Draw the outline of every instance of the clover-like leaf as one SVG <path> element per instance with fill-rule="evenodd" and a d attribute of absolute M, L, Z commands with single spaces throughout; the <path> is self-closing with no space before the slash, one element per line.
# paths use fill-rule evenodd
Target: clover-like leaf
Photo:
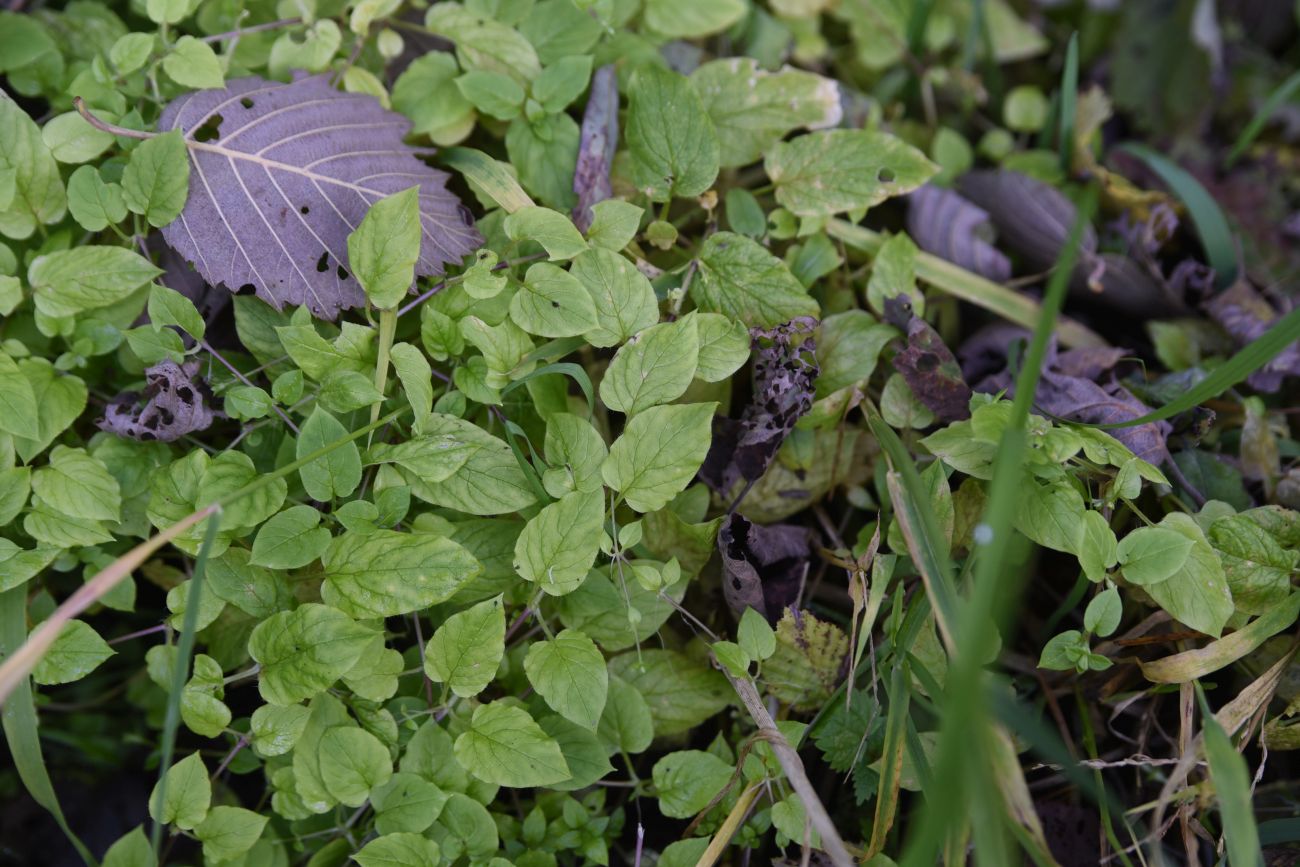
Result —
<path fill-rule="evenodd" d="M 178 219 L 163 229 L 164 238 L 212 284 L 223 283 L 233 290 L 249 285 L 274 306 L 305 304 L 318 316 L 333 319 L 340 310 L 364 305 L 366 295 L 350 271 L 347 240 L 375 201 L 417 185 L 422 237 L 416 275 L 436 274 L 475 248 L 480 240 L 471 215 L 445 187 L 447 174 L 427 167 L 403 141 L 411 123 L 369 96 L 336 91 L 322 75 L 285 84 L 252 77 L 230 81 L 226 88 L 186 94 L 171 103 L 160 118 L 161 130 L 182 130 L 190 161 L 190 195 Z"/>

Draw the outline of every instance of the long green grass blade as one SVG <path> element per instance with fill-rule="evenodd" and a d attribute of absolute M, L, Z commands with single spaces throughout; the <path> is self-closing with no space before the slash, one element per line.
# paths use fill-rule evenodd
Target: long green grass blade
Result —
<path fill-rule="evenodd" d="M 1231 168 L 1260 133 L 1271 116 L 1300 89 L 1300 70 L 1293 73 L 1272 92 L 1240 134 L 1226 158 L 1226 165 Z"/>
<path fill-rule="evenodd" d="M 5 702 L 0 717 L 15 769 L 32 799 L 51 813 L 60 828 L 86 864 L 97 865 L 96 859 L 70 828 L 63 813 L 45 764 L 38 733 L 38 723 L 30 679 L 24 678 Z M 26 589 L 21 586 L 0 593 L 0 659 L 6 658 L 26 641 Z"/>
<path fill-rule="evenodd" d="M 1166 419 L 1197 406 L 1204 401 L 1215 397 L 1247 379 L 1253 372 L 1263 367 L 1289 345 L 1300 338 L 1300 308 L 1296 308 L 1281 318 L 1264 334 L 1244 347 L 1225 363 L 1216 368 L 1195 386 L 1153 412 L 1124 422 L 1091 425 L 1087 426 L 1109 429 L 1136 426 Z"/>
<path fill-rule="evenodd" d="M 171 766 L 180 720 L 180 707 L 183 690 L 188 678 L 190 660 L 196 639 L 198 613 L 208 558 L 219 527 L 222 513 L 219 508 L 208 520 L 204 540 L 197 555 L 186 601 L 186 609 L 176 655 L 173 661 L 172 680 L 161 734 L 159 780 L 156 790 L 154 814 L 162 815 L 162 806 L 165 802 L 167 773 Z M 154 821 L 151 831 L 151 848 L 156 858 L 161 862 L 162 821 Z"/>
<path fill-rule="evenodd" d="M 1010 566 L 1013 545 L 1011 521 L 1021 495 L 1020 488 L 1026 444 L 1025 427 L 1057 315 L 1063 303 L 1070 274 L 1078 254 L 1078 242 L 1096 207 L 1096 190 L 1092 189 L 1085 198 L 1070 236 L 1061 253 L 1045 293 L 1042 310 L 1018 377 L 1011 416 L 997 453 L 986 506 L 978 533 L 973 591 L 958 620 L 956 653 L 952 654 L 943 709 L 943 723 L 935 763 L 935 778 L 946 782 L 929 797 L 904 853 L 903 867 L 930 867 L 942 848 L 950 816 L 960 814 L 977 794 L 974 786 L 993 791 L 995 782 L 977 777 L 991 773 L 984 756 L 968 748 L 972 738 L 988 737 L 989 713 L 981 670 L 988 649 L 997 637 L 997 627 L 1020 593 L 1020 577 Z"/>
<path fill-rule="evenodd" d="M 1122 150 L 1144 161 L 1183 203 L 1190 214 L 1208 261 L 1215 270 L 1215 283 L 1218 289 L 1226 288 L 1238 278 L 1236 247 L 1227 220 L 1215 200 L 1193 176 L 1167 158 L 1148 147 L 1137 143 L 1128 143 L 1120 146 Z"/>
<path fill-rule="evenodd" d="M 1196 689 L 1203 717 L 1204 744 L 1210 777 L 1218 797 L 1229 867 L 1262 867 L 1263 861 L 1258 832 L 1253 813 L 1249 772 L 1245 760 L 1237 751 L 1226 733 L 1210 710 L 1199 682 Z"/>

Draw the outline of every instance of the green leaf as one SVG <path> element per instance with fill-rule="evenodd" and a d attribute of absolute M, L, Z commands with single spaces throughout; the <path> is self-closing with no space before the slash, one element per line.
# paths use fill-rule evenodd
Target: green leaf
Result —
<path fill-rule="evenodd" d="M 294 704 L 285 706 L 265 705 L 254 711 L 251 718 L 250 732 L 254 749 L 259 755 L 267 757 L 287 754 L 293 747 L 301 735 L 308 721 L 310 710 L 306 707 Z"/>
<path fill-rule="evenodd" d="M 20 69 L 36 62 L 46 53 L 57 51 L 56 45 L 44 26 L 36 17 L 6 10 L 0 13 L 0 72 L 7 72 Z"/>
<path fill-rule="evenodd" d="M 326 689 L 354 666 L 373 638 L 373 632 L 357 623 L 341 611 L 325 605 L 307 603 L 293 610 L 274 613 L 256 626 L 249 637 L 248 654 L 260 664 L 259 689 L 264 700 L 276 705 L 290 705 L 312 697 Z"/>
<path fill-rule="evenodd" d="M 80 166 L 69 178 L 67 190 L 67 204 L 72 217 L 87 231 L 98 232 L 125 219 L 128 212 L 122 189 L 118 184 L 104 182 L 97 169 L 92 166 Z"/>
<path fill-rule="evenodd" d="M 600 469 L 608 450 L 598 431 L 588 421 L 569 413 L 554 413 L 548 418 L 545 439 L 545 454 L 550 466 L 543 475 L 543 483 L 550 495 L 559 498 L 572 491 L 593 492 L 601 489 L 602 483 Z"/>
<path fill-rule="evenodd" d="M 681 819 L 691 818 L 707 807 L 730 781 L 734 770 L 732 766 L 711 753 L 698 750 L 683 750 L 670 753 L 657 761 L 652 770 L 652 777 L 658 796 L 661 813 L 668 817 Z"/>
<path fill-rule="evenodd" d="M 898 332 L 890 326 L 878 322 L 867 312 L 860 310 L 849 310 L 826 317 L 822 322 L 817 342 L 817 358 L 820 368 L 815 384 L 817 398 L 825 398 L 839 390 L 859 383 L 870 378 L 875 369 L 880 353 L 890 341 L 898 337 Z"/>
<path fill-rule="evenodd" d="M 32 385 L 24 373 L 8 354 L 0 351 L 0 431 L 29 439 L 35 439 L 39 436 L 37 400 Z"/>
<path fill-rule="evenodd" d="M 1195 539 L 1186 534 L 1169 528 L 1155 526 L 1136 529 L 1119 541 L 1117 551 L 1118 560 L 1126 580 L 1133 584 L 1144 586 L 1165 581 L 1182 569 L 1190 554 Z"/>
<path fill-rule="evenodd" d="M 370 303 L 381 309 L 391 309 L 400 303 L 415 282 L 415 267 L 420 254 L 422 225 L 419 207 L 419 186 L 414 186 L 379 200 L 370 207 L 360 224 L 348 237 L 347 246 L 350 269 L 362 286 Z"/>
<path fill-rule="evenodd" d="M 329 372 L 321 381 L 321 387 L 318 394 L 320 406 L 332 412 L 345 413 L 368 406 L 382 400 L 382 396 L 373 382 L 373 378 L 353 370 L 339 369 Z"/>
<path fill-rule="evenodd" d="M 43 141 L 40 130 L 23 109 L 7 95 L 0 97 L 0 139 L 6 143 L 0 154 L 0 175 L 12 172 L 14 193 L 11 201 L 0 208 L 0 234 L 19 240 L 29 237 L 38 224 L 48 225 L 59 221 L 67 211 L 67 200 L 58 165 Z"/>
<path fill-rule="evenodd" d="M 695 377 L 706 382 L 720 382 L 730 377 L 750 359 L 750 335 L 744 324 L 715 313 L 697 313 L 695 317 L 697 322 L 699 350 Z"/>
<path fill-rule="evenodd" d="M 602 380 L 599 389 L 600 397 L 608 408 L 631 415 L 656 405 L 669 403 L 684 394 L 695 375 L 699 354 L 698 322 L 695 315 L 689 314 L 676 321 L 651 326 L 636 335 L 617 351 Z"/>
<path fill-rule="evenodd" d="M 608 347 L 619 345 L 636 333 L 658 322 L 659 312 L 654 290 L 649 281 L 632 263 L 617 253 L 607 249 L 594 248 L 578 256 L 569 273 L 579 281 L 591 297 L 596 319 L 595 325 L 584 333 L 583 337 L 595 347 Z"/>
<path fill-rule="evenodd" d="M 454 57 L 450 53 L 429 52 L 410 63 L 397 79 L 392 88 L 391 99 L 393 107 L 411 120 L 414 134 L 428 136 L 436 145 L 453 145 L 462 139 L 474 126 L 476 118 L 473 107 L 453 84 L 453 80 L 460 72 Z"/>
<path fill-rule="evenodd" d="M 189 0 L 146 0 L 145 9 L 148 18 L 158 24 L 175 24 L 187 17 L 192 11 Z"/>
<path fill-rule="evenodd" d="M 714 656 L 723 667 L 727 671 L 734 677 L 742 678 L 747 676 L 752 660 L 748 654 L 738 643 L 723 640 L 714 642 L 710 646 Z"/>
<path fill-rule="evenodd" d="M 57 446 L 50 453 L 49 466 L 36 470 L 31 481 L 33 491 L 50 506 L 73 518 L 114 522 L 120 519 L 122 499 L 118 482 L 101 462 L 80 449 Z"/>
<path fill-rule="evenodd" d="M 90 625 L 81 620 L 71 620 L 63 625 L 53 643 L 33 669 L 32 677 L 38 685 L 55 685 L 77 681 L 89 674 L 115 653 Z"/>
<path fill-rule="evenodd" d="M 1105 577 L 1106 571 L 1118 563 L 1118 549 L 1115 535 L 1106 520 L 1099 512 L 1088 510 L 1083 517 L 1083 530 L 1079 544 L 1078 557 L 1085 574 L 1090 581 L 1099 582 Z"/>
<path fill-rule="evenodd" d="M 591 639 L 579 631 L 566 628 L 552 639 L 534 642 L 526 655 L 524 666 L 529 681 L 550 707 L 568 720 L 592 730 L 596 729 L 606 702 L 608 679 L 604 657 Z"/>
<path fill-rule="evenodd" d="M 524 103 L 526 95 L 522 87 L 511 77 L 501 73 L 475 70 L 466 73 L 455 79 L 455 85 L 466 100 L 482 113 L 504 121 L 511 120 L 519 115 Z"/>
<path fill-rule="evenodd" d="M 319 742 L 317 757 L 320 775 L 326 789 L 338 802 L 351 807 L 358 807 L 367 801 L 372 790 L 388 782 L 393 773 L 392 762 L 388 749 L 371 733 L 359 728 L 336 726 L 325 731 Z"/>
<path fill-rule="evenodd" d="M 635 687 L 618 677 L 610 676 L 607 702 L 598 725 L 598 735 L 611 753 L 621 751 L 634 756 L 648 749 L 654 738 L 654 724 L 647 701 Z"/>
<path fill-rule="evenodd" d="M 149 814 L 156 822 L 175 825 L 184 830 L 194 830 L 208 815 L 212 792 L 207 770 L 199 753 L 193 753 L 170 767 L 163 778 L 154 788 L 149 799 Z M 164 800 L 158 803 L 159 785 L 165 787 Z"/>
<path fill-rule="evenodd" d="M 400 381 L 404 393 L 413 411 L 413 421 L 415 430 L 420 431 L 432 410 L 433 402 L 432 369 L 428 361 L 416 347 L 408 343 L 398 342 L 390 348 L 390 359 Z"/>
<path fill-rule="evenodd" d="M 764 70 L 756 59 L 745 57 L 717 59 L 699 66 L 690 77 L 713 123 L 720 146 L 720 164 L 725 168 L 742 166 L 757 161 L 770 148 L 797 128 L 819 129 L 838 125 L 842 116 L 839 88 L 835 81 L 812 73 L 787 67 L 775 72 Z"/>
<path fill-rule="evenodd" d="M 587 230 L 587 240 L 592 246 L 614 252 L 622 251 L 635 237 L 646 209 L 618 199 L 608 199 L 591 206 L 593 218 Z"/>
<path fill-rule="evenodd" d="M 776 201 L 799 217 L 830 216 L 841 212 L 870 208 L 891 197 L 911 192 L 935 174 L 939 169 L 919 151 L 901 140 L 883 132 L 863 130 L 836 130 L 810 133 L 775 145 L 767 152 L 764 166 L 775 187 Z"/>
<path fill-rule="evenodd" d="M 157 861 L 141 825 L 119 838 L 106 852 L 100 867 L 157 867 Z"/>
<path fill-rule="evenodd" d="M 591 76 L 592 62 L 591 56 L 569 55 L 560 57 L 546 67 L 539 78 L 532 85 L 532 95 L 547 112 L 554 113 L 562 110 L 575 100 L 586 89 Z M 579 12 L 578 21 L 592 21 L 589 17 Z M 572 3 L 568 3 L 566 8 L 577 11 Z"/>
<path fill-rule="evenodd" d="M 57 161 L 70 164 L 83 163 L 93 160 L 114 144 L 114 136 L 93 126 L 76 111 L 58 115 L 49 120 L 42 130 L 42 138 L 49 151 Z"/>
<path fill-rule="evenodd" d="M 690 289 L 691 296 L 701 311 L 720 313 L 749 327 L 769 328 L 798 317 L 819 315 L 819 306 L 785 264 L 752 239 L 727 232 L 716 232 L 705 241 L 699 255 L 699 269 Z"/>
<path fill-rule="evenodd" d="M 643 513 L 652 512 L 664 506 L 691 481 L 707 453 L 711 438 L 711 425 L 716 403 L 701 403 L 652 407 L 631 418 L 602 465 L 602 476 L 608 486 L 619 492 L 632 508 Z"/>
<path fill-rule="evenodd" d="M 568 337 L 582 334 L 595 328 L 598 323 L 596 306 L 590 294 L 578 278 L 558 267 L 547 263 L 538 263 L 529 267 L 519 289 L 510 300 L 510 316 L 521 328 L 530 333 L 546 337 Z"/>
<path fill-rule="evenodd" d="M 1091 599 L 1086 609 L 1084 616 L 1085 629 L 1092 634 L 1102 637 L 1112 634 L 1119 625 L 1122 615 L 1122 604 L 1117 588 L 1110 587 Z"/>
<path fill-rule="evenodd" d="M 1181 566 L 1173 575 L 1164 581 L 1143 585 L 1143 589 L 1165 610 L 1176 619 L 1190 627 L 1217 638 L 1234 609 L 1233 599 L 1219 557 L 1206 540 L 1200 528 L 1190 516 L 1182 513 L 1173 513 L 1165 516 L 1158 527 L 1175 531 L 1192 540 L 1192 547 Z"/>
<path fill-rule="evenodd" d="M 155 329 L 170 325 L 178 327 L 194 338 L 201 340 L 205 333 L 205 323 L 192 301 L 180 293 L 160 284 L 155 284 L 151 287 L 147 308 L 150 320 Z"/>
<path fill-rule="evenodd" d="M 162 60 L 162 66 L 167 75 L 180 85 L 197 89 L 213 89 L 222 88 L 225 83 L 221 63 L 212 48 L 206 43 L 187 35 L 179 38 L 170 51 Z"/>
<path fill-rule="evenodd" d="M 541 64 L 533 47 L 518 31 L 487 16 L 479 16 L 453 3 L 435 5 L 429 9 L 425 19 L 426 27 L 433 32 L 456 43 L 456 53 L 462 67 L 501 73 L 524 85 L 534 81 L 541 73 Z"/>
<path fill-rule="evenodd" d="M 521 577 L 537 584 L 547 594 L 561 596 L 573 591 L 582 583 L 600 550 L 605 510 L 603 491 L 583 492 L 575 491 L 544 508 L 527 523 L 515 546 L 515 566 Z"/>
<path fill-rule="evenodd" d="M 1057 635 L 1050 639 L 1041 652 L 1038 667 L 1044 669 L 1065 671 L 1077 669 L 1080 660 L 1086 658 L 1089 649 L 1082 633 L 1077 630 L 1068 630 Z"/>
<path fill-rule="evenodd" d="M 737 636 L 740 647 L 754 660 L 763 660 L 771 656 L 776 651 L 776 634 L 763 615 L 752 608 L 746 608 L 738 624 Z"/>
<path fill-rule="evenodd" d="M 127 75 L 141 68 L 147 61 L 155 46 L 156 36 L 151 33 L 134 32 L 125 34 L 117 39 L 112 46 L 108 55 L 110 61 L 117 72 L 122 75 Z"/>
<path fill-rule="evenodd" d="M 417 436 L 395 445 L 379 444 L 372 447 L 366 454 L 366 464 L 393 463 L 417 477 L 429 482 L 441 482 L 451 477 L 466 464 L 478 449 L 472 445 L 450 433 Z"/>
<path fill-rule="evenodd" d="M 194 830 L 195 836 L 201 841 L 205 859 L 212 862 L 232 860 L 248 851 L 260 837 L 270 817 L 245 809 L 232 806 L 216 806 L 211 809 L 207 816 Z"/>
<path fill-rule="evenodd" d="M 250 561 L 253 565 L 276 569 L 292 569 L 304 566 L 321 556 L 331 539 L 330 530 L 318 526 L 320 521 L 320 513 L 313 507 L 306 505 L 295 505 L 275 515 L 262 526 L 253 542 Z"/>
<path fill-rule="evenodd" d="M 362 468 L 359 451 L 355 442 L 349 442 L 300 467 L 299 472 L 304 489 L 312 499 L 327 502 L 337 497 L 348 497 L 361 482 Z M 345 438 L 349 432 L 340 422 L 318 406 L 300 429 L 295 455 L 300 459 L 322 448 Z"/>
<path fill-rule="evenodd" d="M 1083 534 L 1085 509 L 1080 495 L 1063 480 L 1055 483 L 1044 483 L 1037 479 L 1026 478 L 1021 486 L 1022 493 L 1013 519 L 1015 528 L 1038 544 L 1048 548 L 1073 554 L 1079 551 Z"/>
<path fill-rule="evenodd" d="M 188 196 L 190 166 L 186 147 L 180 130 L 171 130 L 141 143 L 132 151 L 129 163 L 123 171 L 121 184 L 124 201 L 130 210 L 145 217 L 150 225 L 157 227 L 166 226 L 179 216 Z"/>
<path fill-rule="evenodd" d="M 655 736 L 669 736 L 690 730 L 726 707 L 735 698 L 731 686 L 720 672 L 673 650 L 644 649 L 639 652 L 626 653 L 609 660 L 611 683 L 616 676 L 640 692 L 649 708 Z"/>
<path fill-rule="evenodd" d="M 441 853 L 437 843 L 417 833 L 399 832 L 386 834 L 371 841 L 353 855 L 353 859 L 362 867 L 424 867 L 440 863 Z"/>
<path fill-rule="evenodd" d="M 165 359 L 180 365 L 184 360 L 184 345 L 178 333 L 172 330 L 158 330 L 151 326 L 142 326 L 125 331 L 126 340 L 132 352 L 145 365 L 154 365 Z"/>
<path fill-rule="evenodd" d="M 744 17 L 748 8 L 744 0 L 712 0 L 702 3 L 691 0 L 647 0 L 644 13 L 646 25 L 651 29 L 671 39 L 693 39 L 711 35 L 727 29 Z"/>
<path fill-rule="evenodd" d="M 483 691 L 494 678 L 504 653 L 505 621 L 502 597 L 498 595 L 452 615 L 437 628 L 425 648 L 424 670 L 430 679 L 445 684 L 460 698 L 471 698 Z"/>
<path fill-rule="evenodd" d="M 348 532 L 334 540 L 323 559 L 324 582 L 321 591 L 323 601 L 357 618 L 387 617 L 418 611 L 448 599 L 481 569 L 476 559 L 454 542 L 440 535 L 377 530 L 365 533 Z"/>
<path fill-rule="evenodd" d="M 547 735 L 526 711 L 499 701 L 476 707 L 468 729 L 456 739 L 454 750 L 457 761 L 475 777 L 486 782 L 516 788 L 551 785 L 569 779 L 570 772 L 556 741 Z"/>
<path fill-rule="evenodd" d="M 428 828 L 438 817 L 449 797 L 438 786 L 413 773 L 400 772 L 394 774 L 387 784 L 377 787 L 372 793 L 371 800 L 376 812 L 376 831 L 385 836 L 400 833 L 418 834 Z"/>
<path fill-rule="evenodd" d="M 427 423 L 425 437 L 449 436 L 467 448 L 470 456 L 452 475 L 440 481 L 429 481 L 415 472 L 399 467 L 413 494 L 426 502 L 475 515 L 503 515 L 526 508 L 536 502 L 536 496 L 508 445 L 471 422 L 435 412 Z"/>
<path fill-rule="evenodd" d="M 629 103 L 626 128 L 632 182 L 653 201 L 660 202 L 673 198 L 699 195 L 711 187 L 719 171 L 719 145 L 713 126 L 697 93 L 684 76 L 655 64 L 642 66 L 636 73 L 628 90 Z M 687 4 L 699 9 L 701 4 Z"/>
<path fill-rule="evenodd" d="M 569 218 L 552 209 L 529 205 L 509 215 L 504 219 L 504 226 L 507 236 L 514 241 L 536 241 L 545 249 L 551 261 L 560 261 L 572 259 L 588 249 L 587 243 Z"/>
<path fill-rule="evenodd" d="M 915 267 L 918 249 L 907 233 L 900 233 L 892 236 L 882 244 L 872 261 L 872 270 L 868 281 L 866 297 L 871 308 L 879 315 L 884 315 L 886 299 L 903 295 L 909 300 L 916 315 L 923 316 L 925 311 L 924 295 L 917 288 Z"/>
<path fill-rule="evenodd" d="M 38 311 L 52 317 L 71 316 L 122 301 L 163 272 L 135 251 L 122 247 L 87 245 L 36 257 L 28 269 L 28 280 Z"/>
<path fill-rule="evenodd" d="M 1219 518 L 1211 524 L 1206 534 L 1209 542 L 1219 554 L 1237 611 L 1253 614 L 1263 614 L 1287 598 L 1290 591 L 1290 575 L 1295 568 L 1300 554 L 1287 549 L 1247 514 Z"/>

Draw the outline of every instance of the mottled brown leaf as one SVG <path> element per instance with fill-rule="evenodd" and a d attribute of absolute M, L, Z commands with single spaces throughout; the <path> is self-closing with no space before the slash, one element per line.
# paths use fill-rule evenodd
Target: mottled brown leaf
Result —
<path fill-rule="evenodd" d="M 105 416 L 97 423 L 100 428 L 118 435 L 144 441 L 172 442 L 189 433 L 203 430 L 210 426 L 216 415 L 210 405 L 213 397 L 205 381 L 196 378 L 199 362 L 192 359 L 182 367 L 167 359 L 145 370 L 147 385 L 143 393 L 122 393 L 106 407 Z"/>
<path fill-rule="evenodd" d="M 723 523 L 717 539 L 717 546 L 724 564 L 723 590 L 729 607 L 738 618 L 746 608 L 753 608 L 774 624 L 780 617 L 785 608 L 795 603 L 808 568 L 810 549 L 809 531 L 805 528 L 788 524 L 758 525 L 738 514 L 732 514 Z"/>
<path fill-rule="evenodd" d="M 885 299 L 885 318 L 905 334 L 906 344 L 892 359 L 893 367 L 903 378 L 921 403 L 931 410 L 943 422 L 959 421 L 970 417 L 969 403 L 972 391 L 965 380 L 956 359 L 935 330 L 921 318 L 915 316 L 905 295 Z"/>

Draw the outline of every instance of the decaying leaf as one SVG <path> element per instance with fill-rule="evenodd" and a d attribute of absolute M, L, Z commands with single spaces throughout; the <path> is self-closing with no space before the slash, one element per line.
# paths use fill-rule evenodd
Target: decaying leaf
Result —
<path fill-rule="evenodd" d="M 1077 208 L 1057 188 L 1020 173 L 1007 170 L 982 170 L 968 173 L 961 178 L 959 186 L 963 196 L 988 214 L 997 230 L 999 239 L 1022 257 L 1028 269 L 1036 272 L 1045 271 L 1053 266 L 1077 218 Z M 1085 230 L 1079 246 L 1085 254 L 1092 254 L 1097 248 L 1097 237 L 1090 225 Z"/>
<path fill-rule="evenodd" d="M 968 418 L 971 391 L 954 356 L 938 334 L 929 324 L 914 314 L 905 296 L 896 296 L 885 300 L 886 319 L 905 334 L 906 345 L 892 360 L 893 366 L 904 379 L 919 401 L 944 422 L 958 421 Z"/>
<path fill-rule="evenodd" d="M 611 163 L 618 144 L 618 112 L 619 100 L 616 68 L 611 64 L 597 69 L 592 77 L 588 99 L 582 122 L 577 160 L 574 175 L 573 188 L 578 198 L 573 210 L 573 219 L 578 228 L 585 232 L 592 222 L 591 206 L 611 197 L 612 191 L 610 176 Z"/>
<path fill-rule="evenodd" d="M 183 131 L 191 166 L 190 194 L 180 217 L 163 229 L 164 238 L 212 284 L 223 284 L 235 291 L 248 285 L 273 306 L 306 304 L 316 316 L 332 319 L 342 310 L 365 304 L 364 292 L 348 270 L 347 239 L 375 201 L 418 184 L 422 229 L 421 250 L 415 273 L 422 276 L 441 273 L 446 263 L 457 262 L 481 243 L 471 213 L 444 187 L 448 176 L 425 165 L 402 140 L 411 123 L 367 95 L 345 93 L 332 88 L 326 76 L 313 76 L 285 84 L 252 77 L 231 81 L 225 89 L 187 93 L 171 103 L 160 116 L 159 129 Z"/>
<path fill-rule="evenodd" d="M 710 450 L 699 472 L 700 477 L 719 494 L 729 493 L 738 481 L 753 482 L 762 476 L 797 421 L 811 409 L 815 394 L 815 382 L 818 372 L 813 334 L 818 322 L 810 317 L 801 317 L 770 329 L 751 329 L 754 353 L 754 382 L 753 397 L 738 419 L 715 417 Z"/>
<path fill-rule="evenodd" d="M 764 674 L 772 695 L 800 710 L 815 709 L 829 698 L 837 683 L 844 674 L 849 647 L 848 636 L 835 624 L 820 620 L 808 611 L 791 608 L 785 611 L 776 627 L 777 648 L 774 654 L 764 662 Z"/>
<path fill-rule="evenodd" d="M 169 359 L 145 370 L 147 385 L 143 393 L 124 393 L 106 407 L 104 417 L 97 423 L 101 429 L 126 437 L 144 441 L 172 442 L 189 433 L 203 430 L 210 426 L 216 414 L 210 406 L 213 396 L 206 382 L 196 377 L 199 362 L 193 359 L 181 367 Z"/>
<path fill-rule="evenodd" d="M 992 226 L 988 212 L 972 203 L 953 190 L 926 184 L 908 196 L 907 232 L 922 249 L 996 282 L 1004 282 L 1012 275 L 1009 259 L 991 244 Z"/>
<path fill-rule="evenodd" d="M 716 543 L 724 565 L 723 591 L 729 606 L 738 618 L 746 608 L 753 608 L 774 624 L 785 609 L 796 602 L 801 585 L 807 573 L 810 553 L 810 540 L 807 528 L 786 524 L 758 525 L 738 514 L 733 514 L 724 521 Z"/>
<path fill-rule="evenodd" d="M 1239 280 L 1210 301 L 1206 306 L 1210 316 L 1224 328 L 1238 345 L 1244 345 L 1264 335 L 1279 317 L 1278 313 L 1265 297 L 1245 280 Z M 1280 389 L 1285 375 L 1300 375 L 1300 343 L 1292 343 L 1271 361 L 1251 374 L 1246 381 L 1253 389 L 1273 393 Z"/>
<path fill-rule="evenodd" d="M 1035 398 L 1036 406 L 1051 416 L 1089 424 L 1108 424 L 1127 421 L 1147 414 L 1152 411 L 1117 381 L 1104 386 L 1090 380 L 1060 372 L 1049 362 L 1043 372 Z M 1116 428 L 1108 431 L 1139 457 L 1159 467 L 1170 458 L 1166 439 L 1172 426 L 1162 421 L 1129 427 Z"/>

